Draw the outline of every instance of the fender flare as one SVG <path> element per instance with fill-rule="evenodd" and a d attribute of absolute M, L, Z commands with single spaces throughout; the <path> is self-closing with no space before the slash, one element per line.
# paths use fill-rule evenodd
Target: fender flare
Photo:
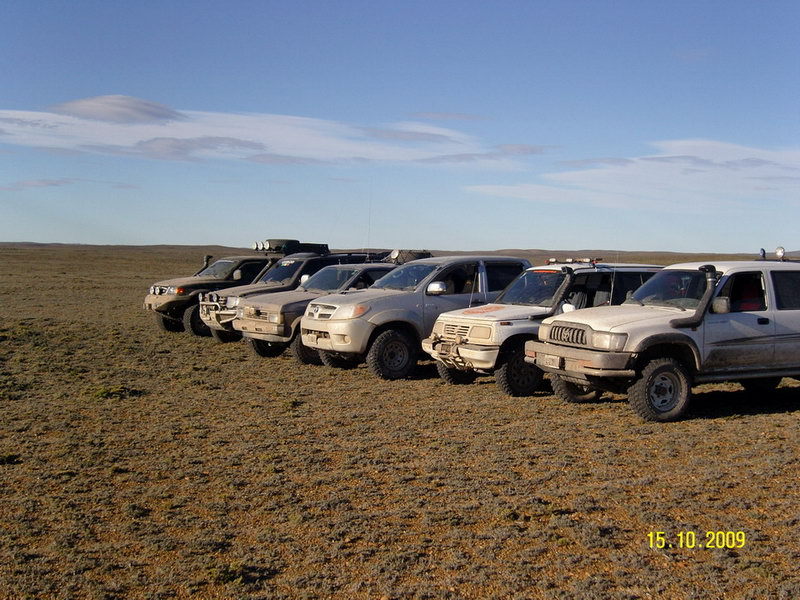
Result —
<path fill-rule="evenodd" d="M 663 333 L 648 337 L 638 343 L 632 352 L 637 355 L 641 355 L 651 348 L 660 345 L 673 345 L 685 347 L 689 349 L 694 360 L 693 369 L 700 370 L 702 363 L 702 357 L 699 349 L 693 339 L 687 335 L 675 332 L 677 333 Z"/>

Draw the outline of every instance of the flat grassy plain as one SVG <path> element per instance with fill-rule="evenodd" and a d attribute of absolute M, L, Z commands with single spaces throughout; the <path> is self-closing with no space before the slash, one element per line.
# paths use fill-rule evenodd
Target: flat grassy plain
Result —
<path fill-rule="evenodd" d="M 798 598 L 800 549 L 800 386 L 787 378 L 773 395 L 748 395 L 737 384 L 699 386 L 688 419 L 672 424 L 645 424 L 636 419 L 621 396 L 586 405 L 566 405 L 546 391 L 526 400 L 505 397 L 487 376 L 468 386 L 446 387 L 430 363 L 422 363 L 411 381 L 379 382 L 362 367 L 349 371 L 297 365 L 289 356 L 256 360 L 241 343 L 215 344 L 211 339 L 159 332 L 140 303 L 153 281 L 195 272 L 208 248 L 41 246 L 3 245 L 0 256 L 0 599 L 238 598 L 434 599 L 443 598 Z M 739 549 L 678 548 L 678 532 L 696 531 L 698 544 L 706 542 L 705 531 L 745 531 L 747 544 Z M 620 260 L 675 262 L 689 257 L 621 253 Z M 647 533 L 662 530 L 674 547 L 650 548 Z"/>

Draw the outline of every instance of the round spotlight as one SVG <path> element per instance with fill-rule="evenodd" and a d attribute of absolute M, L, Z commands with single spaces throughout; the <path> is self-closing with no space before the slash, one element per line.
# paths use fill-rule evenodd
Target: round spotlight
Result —
<path fill-rule="evenodd" d="M 779 246 L 778 248 L 777 246 L 775 253 L 778 259 L 783 259 L 785 255 L 785 248 L 781 246 Z"/>
<path fill-rule="evenodd" d="M 269 240 L 266 240 L 263 246 L 264 251 L 265 250 L 269 250 L 271 249 Z"/>
<path fill-rule="evenodd" d="M 259 242 L 254 242 L 251 246 L 252 249 L 255 250 L 259 250 Z"/>

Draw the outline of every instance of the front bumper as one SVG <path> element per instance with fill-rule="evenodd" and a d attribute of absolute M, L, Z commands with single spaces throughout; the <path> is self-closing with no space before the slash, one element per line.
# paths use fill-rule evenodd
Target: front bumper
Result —
<path fill-rule="evenodd" d="M 309 347 L 327 351 L 348 354 L 362 354 L 366 352 L 368 343 L 374 326 L 364 319 L 330 320 L 322 320 L 303 317 L 301 324 L 301 334 L 303 344 Z"/>
<path fill-rule="evenodd" d="M 213 329 L 227 331 L 234 331 L 231 323 L 236 317 L 236 308 L 229 309 L 221 307 L 220 303 L 212 302 L 200 302 L 200 318 L 207 326 Z"/>
<path fill-rule="evenodd" d="M 142 305 L 144 309 L 164 313 L 171 311 L 172 309 L 179 308 L 184 304 L 188 296 L 183 296 L 159 294 L 147 294 Z"/>
<path fill-rule="evenodd" d="M 544 371 L 576 379 L 587 380 L 598 377 L 630 378 L 635 376 L 635 371 L 631 367 L 635 356 L 631 353 L 625 352 L 608 352 L 558 345 L 536 341 L 528 341 L 525 345 L 525 362 L 534 364 Z"/>
<path fill-rule="evenodd" d="M 487 370 L 494 369 L 499 355 L 499 346 L 485 346 L 474 344 L 457 343 L 453 341 L 443 340 L 437 337 L 431 337 L 423 340 L 422 345 L 423 350 L 437 360 L 452 368 L 463 369 L 478 369 Z"/>
<path fill-rule="evenodd" d="M 263 319 L 245 318 L 236 318 L 231 324 L 234 330 L 240 331 L 247 337 L 264 340 L 272 342 L 291 342 L 291 329 L 287 332 L 287 327 L 284 323 L 278 324 L 269 322 Z"/>

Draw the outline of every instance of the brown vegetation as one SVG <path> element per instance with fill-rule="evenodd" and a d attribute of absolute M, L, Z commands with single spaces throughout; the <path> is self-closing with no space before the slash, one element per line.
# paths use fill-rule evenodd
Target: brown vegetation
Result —
<path fill-rule="evenodd" d="M 246 353 L 243 344 L 215 344 L 209 339 L 159 332 L 140 305 L 147 287 L 154 281 L 195 271 L 206 248 L 0 247 L 2 320 L 0 326 L 0 598 L 707 598 L 800 597 L 798 577 L 798 383 L 787 379 L 771 396 L 749 396 L 736 384 L 699 387 L 688 419 L 674 424 L 642 424 L 619 396 L 588 405 L 566 405 L 545 391 L 530 399 L 503 397 L 489 377 L 458 388 L 442 386 L 430 364 L 422 364 L 411 381 L 381 382 L 361 368 L 349 371 L 297 365 L 289 356 L 257 360 Z M 746 531 L 748 543 L 741 549 L 650 549 L 647 532 L 659 530 L 677 545 L 679 531 L 696 531 L 702 544 L 707 530 Z"/>

